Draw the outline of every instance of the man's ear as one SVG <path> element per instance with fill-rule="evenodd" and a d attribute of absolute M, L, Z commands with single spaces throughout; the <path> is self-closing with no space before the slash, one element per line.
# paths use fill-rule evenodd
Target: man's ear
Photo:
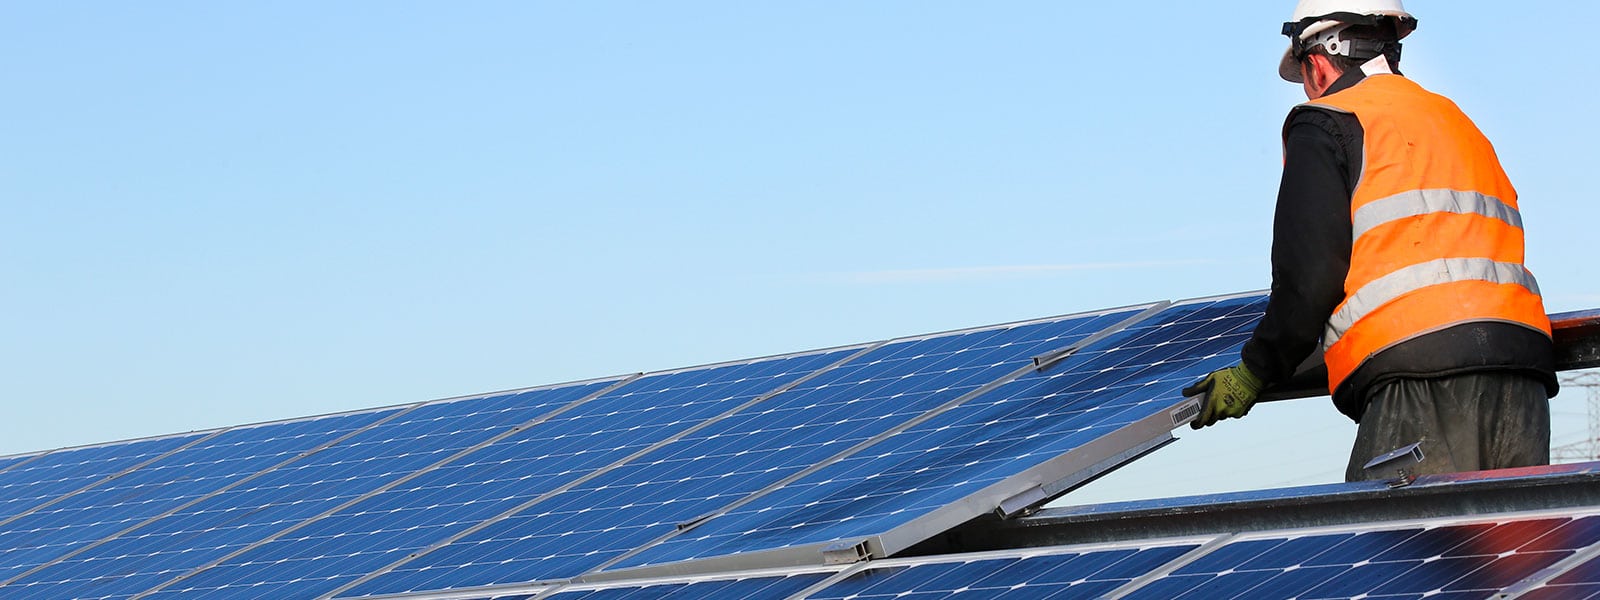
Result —
<path fill-rule="evenodd" d="M 1305 58 L 1305 69 L 1304 78 L 1307 84 L 1308 96 L 1314 91 L 1316 97 L 1321 97 L 1341 74 L 1326 55 L 1312 53 Z"/>

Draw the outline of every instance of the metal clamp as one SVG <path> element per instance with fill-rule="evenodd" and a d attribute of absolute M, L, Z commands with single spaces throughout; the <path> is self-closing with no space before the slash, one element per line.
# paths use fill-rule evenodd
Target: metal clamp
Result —
<path fill-rule="evenodd" d="M 1376 457 L 1372 459 L 1363 466 L 1364 471 L 1375 474 L 1391 471 L 1395 472 L 1396 478 L 1387 481 L 1388 487 L 1392 489 L 1407 486 L 1414 482 L 1417 476 L 1409 470 L 1423 461 L 1425 457 L 1420 441 Z"/>

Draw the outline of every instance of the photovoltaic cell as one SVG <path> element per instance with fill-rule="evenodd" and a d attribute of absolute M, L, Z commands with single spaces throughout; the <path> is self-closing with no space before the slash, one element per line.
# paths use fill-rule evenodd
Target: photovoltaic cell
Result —
<path fill-rule="evenodd" d="M 1179 390 L 1207 372 L 1232 363 L 1265 306 L 1265 296 L 1249 296 L 1175 306 L 1077 352 L 1046 372 L 1027 375 L 899 434 L 621 563 L 619 567 L 639 566 L 860 538 L 884 533 L 1102 437 L 1127 424 L 1172 410 L 1182 402 Z"/>
<path fill-rule="evenodd" d="M 394 411 L 377 411 L 233 429 L 185 448 L 109 482 L 77 494 L 48 507 L 0 525 L 0 583 L 83 546 L 179 506 L 373 422 Z"/>
<path fill-rule="evenodd" d="M 466 457 L 393 488 L 181 581 L 150 598 L 186 597 L 208 593 L 245 593 L 275 597 L 311 597 L 334 590 L 342 585 L 607 466 L 857 352 L 858 348 L 724 365 L 644 377 L 483 448 Z"/>
<path fill-rule="evenodd" d="M 776 396 L 530 508 L 401 567 L 371 583 L 354 589 L 356 595 L 458 586 L 476 586 L 576 576 L 674 530 L 675 526 L 735 502 L 1030 364 L 1033 355 L 1074 343 L 1138 313 L 1131 309 L 988 330 L 965 332 L 888 344 Z"/>
<path fill-rule="evenodd" d="M 1359 597 L 1370 598 L 1486 598 L 1600 540 L 1595 527 L 1558 517 L 1484 523 L 1420 526 L 1399 529 L 1319 534 L 1238 541 L 1224 546 L 1126 596 L 1131 599 L 1295 598 L 1309 600 Z"/>
<path fill-rule="evenodd" d="M 1015 600 L 1053 598 L 1096 598 L 1108 593 L 1196 548 L 1194 544 L 1143 548 L 1131 548 L 969 560 L 958 562 L 935 562 L 864 570 L 808 596 L 810 600 L 930 600 L 950 598 Z"/>
<path fill-rule="evenodd" d="M 13 518 L 45 503 L 160 456 L 198 439 L 205 434 L 192 434 L 57 451 L 0 473 L 0 520 Z"/>
<path fill-rule="evenodd" d="M 0 587 L 0 596 L 8 599 L 55 598 L 128 598 L 248 546 L 537 417 L 606 387 L 610 383 L 600 382 L 425 405 L 304 458 L 135 529 Z"/>

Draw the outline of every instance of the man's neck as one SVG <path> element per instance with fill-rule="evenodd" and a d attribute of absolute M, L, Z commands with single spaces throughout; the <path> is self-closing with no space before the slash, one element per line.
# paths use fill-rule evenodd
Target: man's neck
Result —
<path fill-rule="evenodd" d="M 1361 65 L 1360 69 L 1353 69 L 1342 74 L 1323 92 L 1323 96 L 1330 95 L 1354 86 L 1370 75 L 1389 74 L 1400 74 L 1390 68 L 1388 60 L 1383 56 L 1379 56 Z"/>

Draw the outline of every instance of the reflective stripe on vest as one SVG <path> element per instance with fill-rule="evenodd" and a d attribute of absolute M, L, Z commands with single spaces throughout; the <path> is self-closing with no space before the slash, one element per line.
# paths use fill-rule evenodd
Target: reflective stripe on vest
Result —
<path fill-rule="evenodd" d="M 1347 298 L 1340 308 L 1328 321 L 1324 337 L 1324 348 L 1331 348 L 1353 324 L 1380 307 L 1408 293 L 1430 286 L 1465 281 L 1483 281 L 1498 284 L 1517 284 L 1536 295 L 1540 294 L 1537 283 L 1532 275 L 1521 264 L 1498 262 L 1486 259 L 1464 258 L 1453 258 L 1436 260 L 1406 267 L 1388 274 L 1364 286 Z"/>
<path fill-rule="evenodd" d="M 1352 218 L 1354 233 L 1353 238 L 1358 238 L 1371 229 L 1399 219 L 1433 213 L 1475 214 L 1502 221 L 1509 225 L 1521 229 L 1522 223 L 1519 211 L 1496 198 L 1477 192 L 1442 189 L 1408 191 L 1368 203 L 1355 211 Z"/>

